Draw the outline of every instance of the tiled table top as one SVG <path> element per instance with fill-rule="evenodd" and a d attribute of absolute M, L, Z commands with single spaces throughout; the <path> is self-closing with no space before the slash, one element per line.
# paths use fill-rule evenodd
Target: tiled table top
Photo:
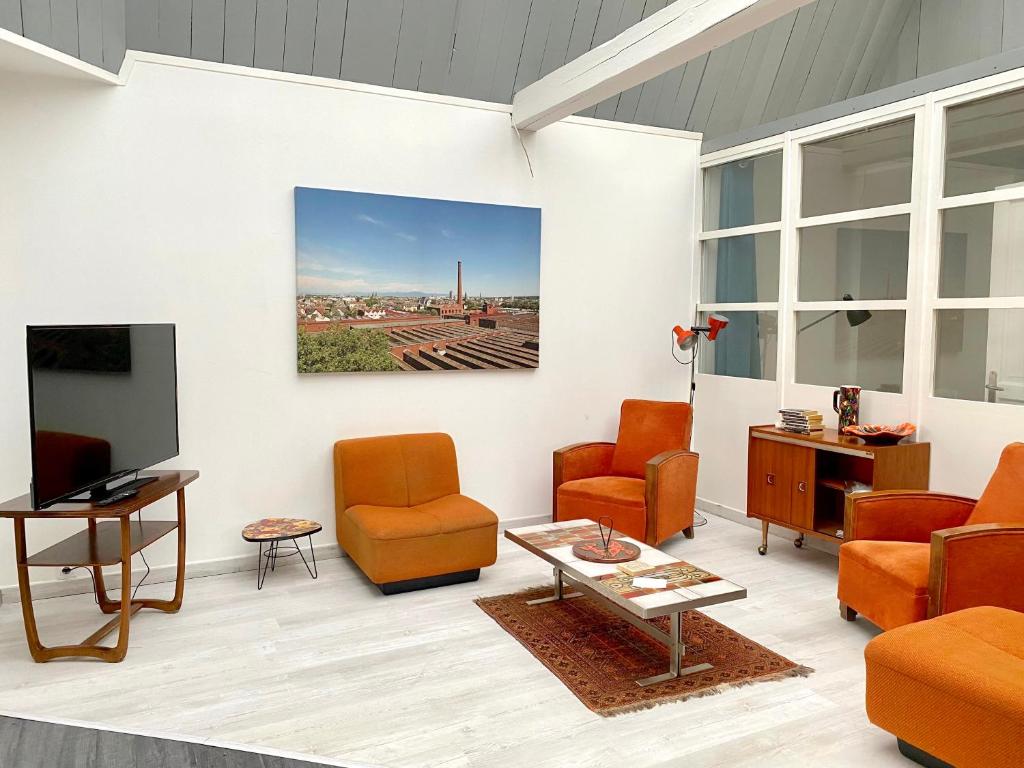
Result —
<path fill-rule="evenodd" d="M 577 559 L 572 552 L 573 543 L 599 537 L 599 525 L 588 520 L 574 520 L 505 530 L 506 537 L 560 569 L 571 578 L 588 586 L 615 603 L 644 619 L 744 598 L 747 592 L 744 588 L 692 564 L 616 532 L 614 537 L 637 545 L 642 551 L 637 561 L 653 568 L 645 576 L 668 579 L 665 588 L 634 588 L 632 577 L 621 572 L 615 564 L 593 563 Z"/>

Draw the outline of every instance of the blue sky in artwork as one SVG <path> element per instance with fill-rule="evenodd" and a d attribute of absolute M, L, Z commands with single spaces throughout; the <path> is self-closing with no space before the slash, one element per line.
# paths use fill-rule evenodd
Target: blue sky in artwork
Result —
<path fill-rule="evenodd" d="M 456 289 L 456 264 L 462 259 L 464 289 L 470 296 L 532 296 L 539 295 L 540 209 L 296 187 L 295 195 L 298 289 L 299 294 L 359 295 L 397 293 L 445 294 Z"/>

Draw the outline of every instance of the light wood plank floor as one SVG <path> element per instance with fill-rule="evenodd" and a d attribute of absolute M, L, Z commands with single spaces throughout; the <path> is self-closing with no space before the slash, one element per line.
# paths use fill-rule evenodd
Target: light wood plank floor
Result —
<path fill-rule="evenodd" d="M 714 766 L 907 766 L 892 738 L 869 724 L 864 713 L 863 645 L 878 632 L 862 619 L 850 624 L 839 619 L 835 595 L 837 560 L 773 536 L 768 557 L 757 556 L 758 532 L 713 516 L 691 542 L 679 535 L 663 548 L 748 587 L 749 599 L 707 609 L 708 614 L 785 656 L 818 670 L 812 676 L 740 687 L 718 695 L 611 718 L 595 716 L 519 644 L 473 604 L 474 596 L 500 594 L 547 582 L 550 572 L 540 560 L 501 539 L 498 562 L 476 583 L 384 598 L 346 558 L 321 563 L 320 580 L 312 582 L 301 564 L 279 569 L 257 593 L 253 571 L 188 581 L 183 611 L 174 616 L 143 612 L 134 619 L 128 659 L 118 666 L 76 661 L 35 665 L 28 656 L 18 604 L 0 606 L 0 710 L 200 739 L 209 738 L 390 767 L 607 766 L 710 768 Z M 36 611 L 46 644 L 80 639 L 102 622 L 87 596 L 40 600 Z M 153 585 L 139 594 L 161 595 L 170 585 Z"/>

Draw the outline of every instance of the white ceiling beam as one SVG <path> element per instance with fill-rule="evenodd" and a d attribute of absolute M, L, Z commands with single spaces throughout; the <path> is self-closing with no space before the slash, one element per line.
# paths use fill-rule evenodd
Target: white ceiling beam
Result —
<path fill-rule="evenodd" d="M 515 94 L 512 112 L 513 122 L 519 130 L 537 130 L 664 73 L 793 11 L 814 0 L 677 0 L 662 10 L 637 23 L 610 40 L 573 60 Z"/>

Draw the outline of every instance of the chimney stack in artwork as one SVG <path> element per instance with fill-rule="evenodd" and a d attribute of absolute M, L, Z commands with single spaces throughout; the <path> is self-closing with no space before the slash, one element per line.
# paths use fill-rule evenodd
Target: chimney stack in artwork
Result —
<path fill-rule="evenodd" d="M 457 285 L 457 300 L 459 312 L 464 312 L 464 301 L 462 277 L 462 263 L 459 259 L 457 270 L 458 270 Z"/>

